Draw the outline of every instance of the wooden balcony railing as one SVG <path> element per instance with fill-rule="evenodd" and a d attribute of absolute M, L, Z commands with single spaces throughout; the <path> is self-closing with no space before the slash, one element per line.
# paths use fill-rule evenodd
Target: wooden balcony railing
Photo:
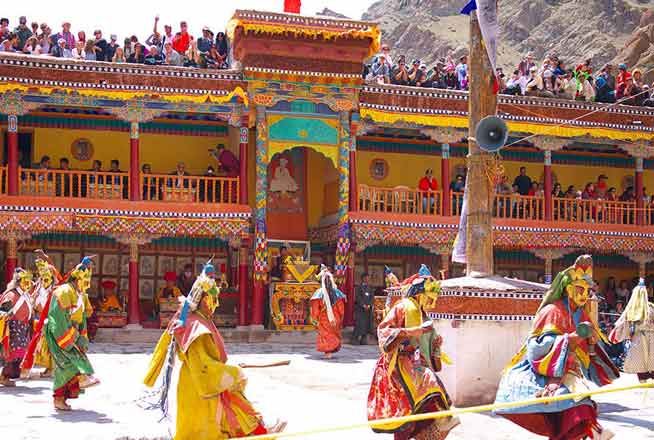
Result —
<path fill-rule="evenodd" d="M 152 174 L 141 175 L 142 187 L 142 197 L 144 201 L 171 201 L 195 203 L 237 203 L 239 191 L 239 178 L 196 176 L 187 176 Z"/>
<path fill-rule="evenodd" d="M 638 209 L 635 202 L 628 202 L 558 198 L 552 198 L 552 221 L 593 224 L 636 225 L 654 225 L 654 206 L 646 206 Z M 407 188 L 381 188 L 359 185 L 359 211 L 369 212 L 432 215 L 442 215 L 442 192 L 427 193 Z M 495 195 L 492 210 L 493 217 L 510 219 L 542 221 L 546 219 L 544 197 L 511 195 Z M 460 217 L 463 203 L 463 193 L 453 191 L 450 195 L 451 216 Z"/>
<path fill-rule="evenodd" d="M 359 196 L 359 208 L 361 211 L 374 212 L 384 212 L 406 214 L 437 215 L 441 215 L 442 205 L 442 193 L 439 191 L 421 191 L 404 187 L 386 188 L 371 187 L 366 185 L 359 185 L 358 198 Z"/>
<path fill-rule="evenodd" d="M 36 169 L 19 169 L 20 182 L 19 187 L 19 195 L 72 198 L 85 198 L 115 200 L 120 199 L 128 199 L 129 193 L 129 179 L 127 173 L 71 170 Z"/>

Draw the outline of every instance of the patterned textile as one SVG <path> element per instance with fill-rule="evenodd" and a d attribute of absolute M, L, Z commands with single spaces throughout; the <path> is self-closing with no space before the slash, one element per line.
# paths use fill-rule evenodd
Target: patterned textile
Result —
<path fill-rule="evenodd" d="M 435 372 L 441 369 L 440 354 L 435 331 L 428 332 L 421 335 L 411 333 L 410 328 L 418 327 L 427 319 L 414 299 L 405 298 L 394 305 L 378 328 L 379 345 L 382 353 L 376 366 L 368 397 L 368 420 L 375 420 L 450 409 L 451 402 L 444 387 Z M 415 438 L 430 438 L 443 439 L 451 429 L 459 423 L 457 418 L 452 417 L 432 421 L 398 424 L 389 424 L 372 429 L 379 433 L 395 433 L 395 440 Z M 438 432 L 438 436 L 430 437 L 427 433 Z"/>
<path fill-rule="evenodd" d="M 524 347 L 514 358 L 502 377 L 496 397 L 496 403 L 512 402 L 534 398 L 541 393 L 552 379 L 560 381 L 560 386 L 554 395 L 560 395 L 585 391 L 596 385 L 601 386 L 611 383 L 620 373 L 610 360 L 601 343 L 595 345 L 593 352 L 585 339 L 575 349 L 571 346 L 568 335 L 575 332 L 578 324 L 591 321 L 584 308 L 580 308 L 572 313 L 567 296 L 544 306 L 536 315 L 531 333 Z M 579 424 L 594 424 L 597 412 L 593 401 L 587 398 L 579 401 L 571 400 L 506 409 L 497 412 L 530 431 L 555 438 L 575 439 L 584 437 L 571 436 L 568 430 L 575 430 L 579 427 L 565 425 L 569 420 L 559 416 L 570 409 L 585 407 L 589 409 L 579 409 L 575 414 L 586 414 L 589 410 L 593 417 L 581 417 Z"/>
<path fill-rule="evenodd" d="M 327 311 L 322 297 L 324 289 L 320 288 L 312 297 L 310 301 L 311 307 L 311 319 L 318 328 L 317 339 L 317 350 L 324 353 L 330 353 L 339 352 L 341 345 L 341 331 L 345 308 L 346 296 L 336 288 L 333 298 L 330 298 L 335 321 L 333 323 L 329 320 Z"/>
<path fill-rule="evenodd" d="M 629 323 L 625 318 L 625 313 L 619 318 L 610 336 L 611 342 L 617 343 L 628 339 L 630 342 L 624 362 L 623 371 L 630 374 L 641 373 L 654 372 L 654 304 L 649 303 L 649 318 L 647 322 L 641 322 Z"/>
<path fill-rule="evenodd" d="M 54 377 L 53 388 L 57 390 L 68 385 L 71 381 L 79 375 L 93 375 L 93 369 L 85 353 L 88 347 L 87 315 L 92 312 L 86 294 L 79 293 L 71 284 L 67 283 L 58 287 L 54 290 L 48 314 L 47 323 L 44 331 L 46 340 L 54 362 Z"/>
<path fill-rule="evenodd" d="M 8 335 L 4 349 L 4 360 L 8 363 L 18 360 L 19 362 L 25 354 L 26 348 L 30 341 L 31 329 L 30 323 L 21 321 L 10 320 L 6 322 L 8 330 Z"/>

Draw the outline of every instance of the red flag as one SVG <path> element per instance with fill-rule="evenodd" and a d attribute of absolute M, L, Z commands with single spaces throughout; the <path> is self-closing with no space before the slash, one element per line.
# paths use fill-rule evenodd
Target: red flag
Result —
<path fill-rule="evenodd" d="M 300 12 L 301 4 L 301 0 L 284 0 L 284 12 L 289 13 L 294 13 L 299 14 Z"/>

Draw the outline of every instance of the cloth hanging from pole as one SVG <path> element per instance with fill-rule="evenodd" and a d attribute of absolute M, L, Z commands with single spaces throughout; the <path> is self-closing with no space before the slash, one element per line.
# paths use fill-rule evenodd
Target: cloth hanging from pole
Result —
<path fill-rule="evenodd" d="M 300 12 L 301 4 L 301 0 L 284 0 L 284 12 L 287 13 L 294 13 L 299 14 Z"/>

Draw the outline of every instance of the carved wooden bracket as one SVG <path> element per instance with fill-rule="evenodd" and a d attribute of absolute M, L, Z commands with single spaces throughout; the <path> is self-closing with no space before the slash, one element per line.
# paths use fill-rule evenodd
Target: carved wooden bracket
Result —
<path fill-rule="evenodd" d="M 458 129 L 451 127 L 436 127 L 432 128 L 420 129 L 421 133 L 428 136 L 433 140 L 440 143 L 449 144 L 459 142 L 466 137 L 465 133 Z"/>

